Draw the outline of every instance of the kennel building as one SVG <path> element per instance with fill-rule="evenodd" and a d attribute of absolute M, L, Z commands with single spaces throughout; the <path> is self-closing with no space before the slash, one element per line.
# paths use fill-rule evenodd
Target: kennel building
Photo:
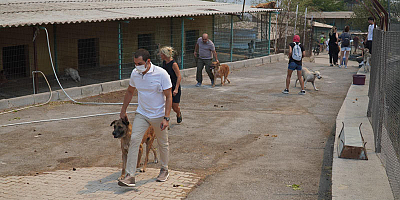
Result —
<path fill-rule="evenodd" d="M 208 33 L 210 39 L 215 43 L 218 59 L 222 62 L 234 61 L 269 55 L 271 50 L 271 13 L 276 13 L 280 9 L 266 9 L 234 4 L 195 0 L 38 0 L 9 0 L 0 4 L 0 99 L 4 99 L 49 91 L 46 83 L 41 75 L 33 72 L 40 71 L 44 73 L 54 91 L 60 89 L 56 81 L 56 74 L 64 88 L 80 86 L 129 78 L 131 72 L 134 67 L 133 54 L 138 48 L 146 48 L 151 54 L 151 59 L 154 64 L 161 65 L 161 60 L 158 55 L 158 49 L 163 46 L 171 46 L 176 50 L 175 58 L 181 69 L 195 67 L 194 48 L 198 38 L 204 33 Z M 69 77 L 63 75 L 66 68 L 72 68 L 78 70 L 81 78 L 81 82 L 75 82 Z"/>

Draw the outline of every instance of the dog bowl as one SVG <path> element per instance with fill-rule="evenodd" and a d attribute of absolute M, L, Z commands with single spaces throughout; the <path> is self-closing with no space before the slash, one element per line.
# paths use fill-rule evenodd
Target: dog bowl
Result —
<path fill-rule="evenodd" d="M 359 74 L 355 74 L 354 76 L 353 74 L 353 84 L 356 85 L 365 85 L 365 80 L 366 76 L 364 75 Z"/>

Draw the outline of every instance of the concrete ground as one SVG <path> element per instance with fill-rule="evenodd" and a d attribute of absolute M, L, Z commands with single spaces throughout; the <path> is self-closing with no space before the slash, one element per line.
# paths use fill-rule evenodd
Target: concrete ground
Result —
<path fill-rule="evenodd" d="M 355 63 L 350 63 L 348 69 L 329 67 L 326 54 L 320 54 L 313 63 L 305 62 L 304 66 L 320 71 L 323 78 L 315 82 L 320 91 L 314 91 L 311 84 L 307 84 L 307 95 L 298 95 L 299 89 L 294 87 L 295 75 L 293 75 L 289 95 L 282 94 L 287 70 L 287 61 L 241 68 L 232 70 L 229 76 L 231 83 L 221 87 L 218 83 L 215 88 L 211 88 L 209 79 L 205 77 L 201 88 L 194 87 L 195 79 L 193 75 L 183 79 L 182 100 L 181 105 L 183 117 L 183 124 L 177 124 L 173 113 L 169 134 L 170 146 L 170 170 L 177 173 L 189 173 L 191 179 L 186 181 L 197 184 L 183 184 L 185 179 L 171 177 L 169 184 L 168 188 L 185 187 L 179 195 L 171 196 L 158 196 L 154 198 L 180 198 L 185 195 L 189 199 L 330 199 L 331 195 L 329 175 L 331 166 L 323 166 L 325 148 L 330 148 L 329 140 L 334 134 L 336 118 L 352 82 L 352 76 L 359 69 Z M 26 176 L 44 177 L 48 172 L 56 174 L 63 169 L 72 174 L 93 169 L 84 180 L 87 184 L 104 179 L 110 182 L 106 190 L 91 190 L 90 197 L 101 198 L 106 191 L 117 195 L 111 197 L 131 198 L 150 187 L 143 197 L 153 198 L 152 194 L 159 193 L 159 189 L 145 183 L 131 193 L 120 194 L 120 188 L 115 187 L 118 169 L 121 165 L 119 142 L 111 136 L 112 129 L 109 125 L 118 115 L 107 116 L 5 127 L 0 128 L 1 142 L 0 162 L 1 190 L 13 188 L 11 196 L 20 193 Z M 64 102 L 50 104 L 39 107 L 0 116 L 1 125 L 17 122 L 66 117 L 111 112 L 119 112 L 121 106 L 84 106 Z M 83 99 L 82 101 L 121 102 L 123 98 L 124 90 Z M 57 199 L 66 198 L 70 196 L 55 196 L 45 190 L 35 195 L 44 198 L 57 197 Z M 155 169 L 145 173 L 154 178 L 157 174 L 159 165 L 149 163 L 148 168 Z M 82 183 L 78 182 L 77 189 L 72 191 L 81 198 L 87 198 L 86 193 L 80 194 Z M 0 193 L 0 198 L 10 197 L 9 192 Z M 127 110 L 135 110 L 134 105 Z M 131 113 L 130 120 L 135 117 Z M 98 175 L 97 171 L 104 175 Z"/>

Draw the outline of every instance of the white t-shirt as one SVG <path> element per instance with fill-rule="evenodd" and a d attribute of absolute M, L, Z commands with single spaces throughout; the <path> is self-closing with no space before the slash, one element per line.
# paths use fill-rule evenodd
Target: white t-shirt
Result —
<path fill-rule="evenodd" d="M 368 28 L 368 34 L 367 39 L 368 41 L 372 41 L 373 37 L 373 34 L 374 24 L 370 24 Z"/>
<path fill-rule="evenodd" d="M 164 69 L 152 64 L 149 70 L 144 76 L 135 69 L 132 71 L 129 84 L 137 89 L 138 93 L 138 107 L 136 111 L 137 112 L 149 118 L 159 118 L 165 116 L 165 96 L 163 91 L 168 89 L 172 87 L 172 85 L 169 74 Z"/>

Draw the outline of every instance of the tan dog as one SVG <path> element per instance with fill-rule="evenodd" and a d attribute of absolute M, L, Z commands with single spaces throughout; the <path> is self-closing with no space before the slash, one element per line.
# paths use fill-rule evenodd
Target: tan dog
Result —
<path fill-rule="evenodd" d="M 212 62 L 212 64 L 211 66 L 214 77 L 214 79 L 212 87 L 215 87 L 215 82 L 217 78 L 221 78 L 221 87 L 227 80 L 229 84 L 230 82 L 229 78 L 228 80 L 229 70 L 229 66 L 225 64 L 220 65 L 220 63 L 218 62 Z"/>
<path fill-rule="evenodd" d="M 319 71 L 311 71 L 304 67 L 302 67 L 302 75 L 304 83 L 304 88 L 306 87 L 306 83 L 309 82 L 311 82 L 313 86 L 315 91 L 316 91 L 320 90 L 316 88 L 315 83 L 316 78 L 319 79 L 323 78 L 322 77 Z M 295 88 L 296 86 L 296 85 L 299 80 L 297 79 L 295 83 Z"/>
<path fill-rule="evenodd" d="M 255 6 L 250 6 L 253 8 L 259 8 L 272 9 L 276 8 L 276 2 L 274 1 L 270 1 L 272 2 L 265 3 L 261 3 Z"/>
<path fill-rule="evenodd" d="M 109 125 L 112 126 L 114 125 L 114 130 L 112 134 L 113 134 L 114 138 L 120 138 L 121 140 L 122 160 L 123 162 L 121 176 L 118 178 L 120 179 L 124 178 L 126 173 L 126 169 L 127 157 L 130 144 L 132 130 L 132 126 L 129 122 L 125 120 L 119 119 L 120 120 L 115 120 Z M 141 157 L 143 152 L 143 143 L 146 143 L 146 155 L 145 162 L 143 168 L 140 172 L 144 172 L 147 165 L 150 149 L 154 152 L 155 163 L 157 163 L 157 155 L 155 150 L 152 144 L 155 138 L 154 128 L 151 125 L 146 131 L 143 138 L 139 148 L 138 159 L 137 164 L 137 168 L 139 168 L 140 164 Z"/>

